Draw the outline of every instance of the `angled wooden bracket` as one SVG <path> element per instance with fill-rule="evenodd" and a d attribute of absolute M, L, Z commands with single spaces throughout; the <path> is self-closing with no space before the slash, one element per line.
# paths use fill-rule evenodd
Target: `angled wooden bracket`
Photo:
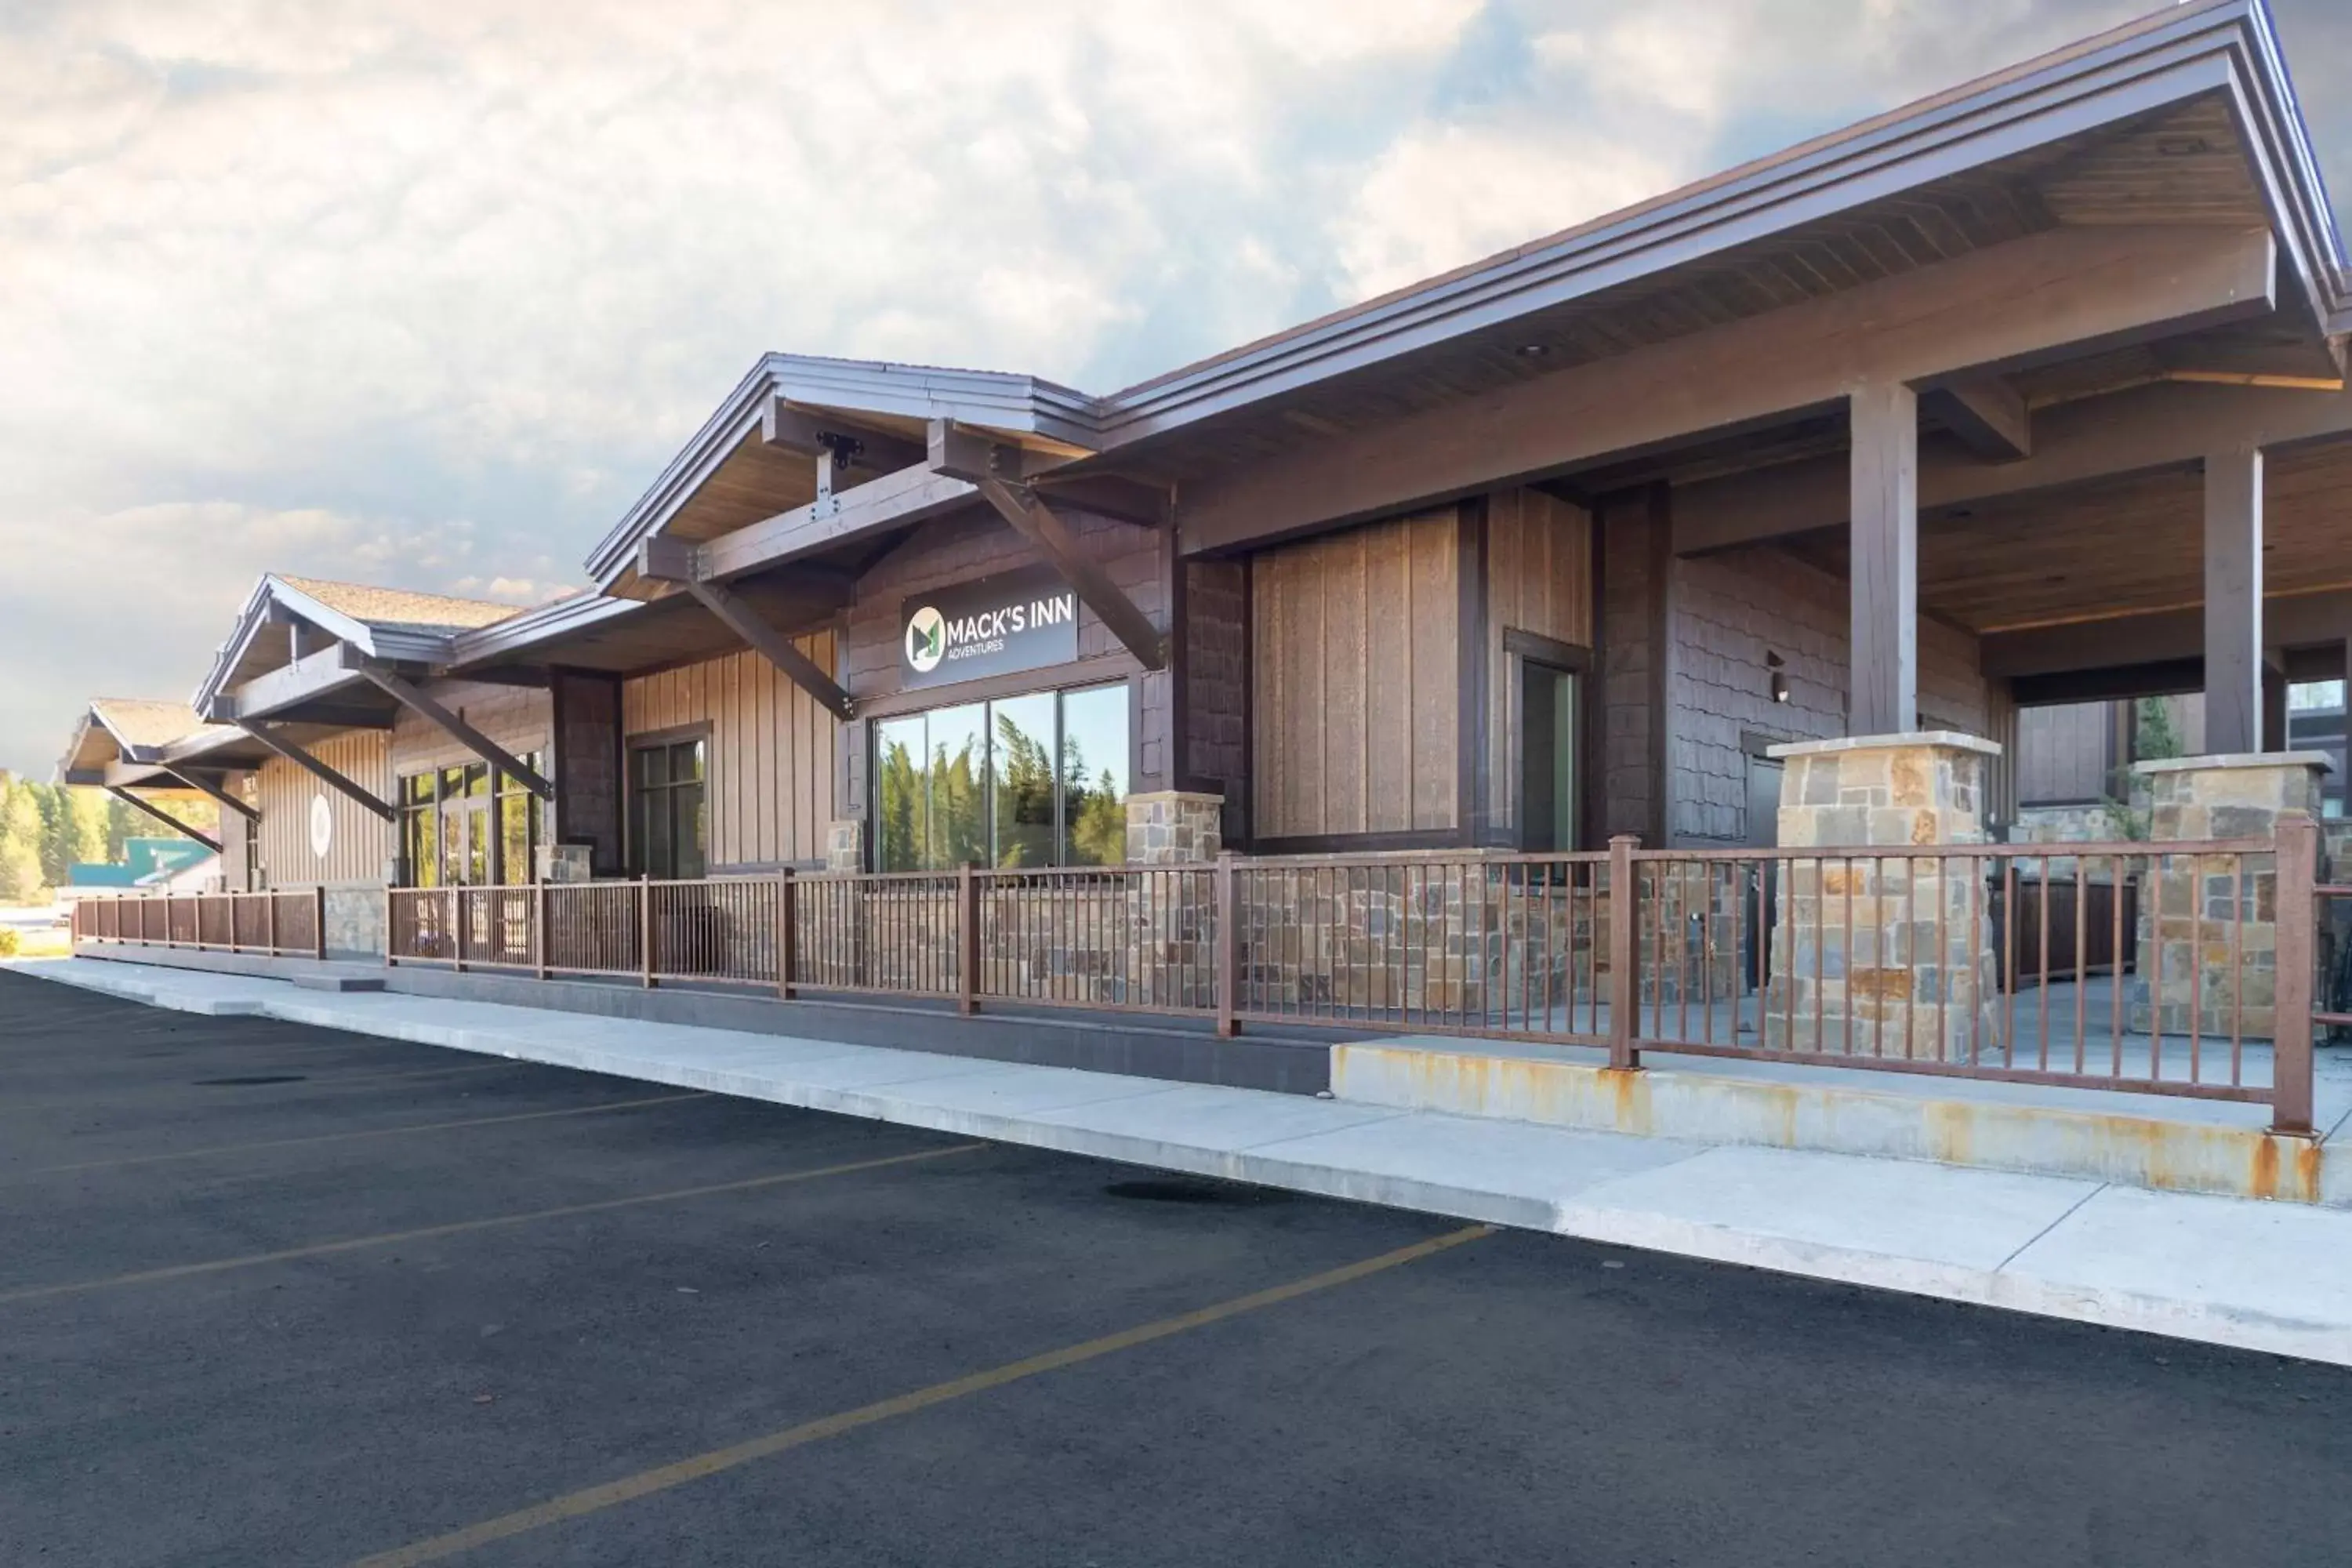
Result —
<path fill-rule="evenodd" d="M 237 726 L 276 754 L 305 769 L 320 780 L 387 822 L 397 821 L 395 809 L 332 767 L 316 759 L 299 747 L 278 737 L 259 721 L 236 719 Z"/>
<path fill-rule="evenodd" d="M 846 721 L 856 716 L 852 697 L 822 668 L 766 622 L 754 608 L 729 588 L 717 583 L 688 581 L 685 588 L 715 616 L 827 710 Z"/>
<path fill-rule="evenodd" d="M 1996 375 L 1958 378 L 1931 388 L 1922 399 L 1927 412 L 1940 419 L 1953 437 L 1972 454 L 1990 462 L 2012 462 L 2032 456 L 2031 412 L 2013 384 Z"/>
<path fill-rule="evenodd" d="M 170 768 L 164 770 L 170 776 L 212 798 L 220 805 L 251 821 L 258 821 L 260 814 L 258 810 L 193 770 Z"/>
<path fill-rule="evenodd" d="M 982 497 L 1046 560 L 1095 614 L 1147 669 L 1159 670 L 1166 666 L 1165 638 L 1094 559 L 1086 554 L 1062 518 L 1028 485 L 985 478 L 978 485 Z"/>
<path fill-rule="evenodd" d="M 223 846 L 219 840 L 189 827 L 152 804 L 135 795 L 122 786 L 106 785 L 107 792 L 186 837 L 204 845 L 216 854 L 223 853 Z"/>
<path fill-rule="evenodd" d="M 404 707 L 447 733 L 466 748 L 544 801 L 553 802 L 554 791 L 551 784 L 457 715 L 397 674 L 374 663 L 362 665 L 361 673 L 372 683 Z"/>

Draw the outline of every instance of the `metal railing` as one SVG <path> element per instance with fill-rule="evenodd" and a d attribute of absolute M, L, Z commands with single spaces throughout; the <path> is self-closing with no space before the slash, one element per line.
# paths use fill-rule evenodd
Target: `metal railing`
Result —
<path fill-rule="evenodd" d="M 1619 1048 L 1734 1057 L 2273 1103 L 2284 1126 L 2310 1087 L 2308 1007 L 2291 995 L 2290 970 L 2308 975 L 2308 922 L 2294 920 L 2296 876 L 2309 881 L 2311 825 L 2294 824 L 2273 840 L 1703 851 L 1634 851 L 1630 858 L 1641 889 L 1636 990 Z"/>
<path fill-rule="evenodd" d="M 1142 1011 L 1204 1018 L 1223 1036 L 1269 1022 L 1593 1047 L 1629 1070 L 1646 1050 L 2264 1102 L 2284 1131 L 2310 1126 L 2314 927 L 2321 902 L 2352 889 L 2316 882 L 2316 826 L 2289 821 L 2273 840 L 1647 850 L 1622 837 L 1600 853 L 1510 854 L 1458 851 L 1291 858 L 1227 856 L 1210 865 L 761 876 L 386 891 L 386 961 L 631 981 L 929 998 L 958 1004 Z M 76 934 L 92 940 L 305 952 L 323 921 L 323 900 L 268 905 L 277 928 L 255 940 L 263 906 L 149 898 L 78 909 Z M 289 940 L 296 907 L 313 912 Z"/>
<path fill-rule="evenodd" d="M 324 889 L 185 894 L 160 893 L 79 899 L 73 906 L 72 932 L 75 942 L 324 959 Z"/>

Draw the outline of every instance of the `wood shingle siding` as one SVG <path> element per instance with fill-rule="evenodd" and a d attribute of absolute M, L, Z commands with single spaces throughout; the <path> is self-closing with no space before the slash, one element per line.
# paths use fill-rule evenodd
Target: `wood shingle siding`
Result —
<path fill-rule="evenodd" d="M 1265 552 L 1253 559 L 1251 585 L 1255 738 L 1254 834 L 1261 839 L 1444 831 L 1458 826 L 1461 543 L 1456 509 L 1449 507 Z"/>
<path fill-rule="evenodd" d="M 837 723 L 758 654 L 748 651 L 630 679 L 623 688 L 623 731 L 629 737 L 709 725 L 710 739 L 707 767 L 710 866 L 715 869 L 822 863 L 833 804 Z M 828 630 L 796 638 L 796 646 L 823 668 L 834 668 L 835 638 Z"/>

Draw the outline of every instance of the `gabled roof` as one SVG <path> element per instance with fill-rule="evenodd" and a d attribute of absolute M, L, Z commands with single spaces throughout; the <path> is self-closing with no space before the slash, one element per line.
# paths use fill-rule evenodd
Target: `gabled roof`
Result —
<path fill-rule="evenodd" d="M 1091 450 L 1098 445 L 1099 405 L 1095 398 L 1026 374 L 780 353 L 764 354 L 655 481 L 590 553 L 585 566 L 593 582 L 608 587 L 628 569 L 637 542 L 659 533 L 724 466 L 758 467 L 762 458 L 758 434 L 767 406 L 775 399 L 813 409 L 851 414 L 877 426 L 900 428 L 918 440 L 931 418 L 950 419 L 1013 438 L 1035 437 L 1066 447 Z"/>
<path fill-rule="evenodd" d="M 164 700 L 103 698 L 93 700 L 83 711 L 58 768 L 58 778 L 71 784 L 100 781 L 110 763 L 133 767 L 154 764 L 134 777 L 133 783 L 157 775 L 168 749 L 205 733 L 208 728 L 187 704 Z"/>
<path fill-rule="evenodd" d="M 352 584 L 268 574 L 258 580 L 192 702 L 198 715 L 215 711 L 214 701 L 227 689 L 263 671 L 285 665 L 290 650 L 284 637 L 267 635 L 292 621 L 303 623 L 373 658 L 394 662 L 437 664 L 446 660 L 452 640 L 463 632 L 479 629 L 523 613 L 514 605 Z"/>
<path fill-rule="evenodd" d="M 283 575 L 274 580 L 328 610 L 357 621 L 373 630 L 403 630 L 449 635 L 494 624 L 520 613 L 518 605 L 359 584 Z"/>
<path fill-rule="evenodd" d="M 194 710 L 183 701 L 104 698 L 92 700 L 89 712 L 128 752 L 161 748 L 201 727 Z"/>

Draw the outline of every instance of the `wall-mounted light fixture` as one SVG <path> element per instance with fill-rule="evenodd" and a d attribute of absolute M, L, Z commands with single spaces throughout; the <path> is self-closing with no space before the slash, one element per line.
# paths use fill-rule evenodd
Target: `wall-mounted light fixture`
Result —
<path fill-rule="evenodd" d="M 1777 704 L 1785 704 L 1790 700 L 1790 693 L 1785 668 L 1785 661 L 1777 652 L 1767 650 L 1766 662 L 1769 673 L 1769 689 L 1771 700 Z"/>

